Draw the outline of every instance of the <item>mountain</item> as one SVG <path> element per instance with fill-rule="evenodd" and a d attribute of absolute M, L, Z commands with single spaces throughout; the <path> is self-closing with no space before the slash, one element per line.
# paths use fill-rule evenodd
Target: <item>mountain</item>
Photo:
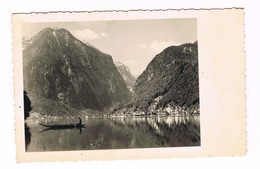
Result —
<path fill-rule="evenodd" d="M 129 89 L 130 92 L 133 92 L 134 84 L 135 86 L 136 77 L 131 74 L 129 67 L 128 67 L 122 63 L 120 62 L 115 62 L 115 64 L 119 72 L 122 76 L 125 81 L 126 84 L 128 89 Z"/>
<path fill-rule="evenodd" d="M 22 38 L 22 43 L 23 49 L 24 49 L 32 43 L 32 39 L 25 37 Z"/>
<path fill-rule="evenodd" d="M 131 112 L 131 114 L 141 115 L 146 114 L 164 114 L 185 113 L 190 112 L 195 113 L 199 113 L 199 93 L 198 52 L 197 41 L 193 43 L 184 44 L 179 46 L 171 46 L 165 49 L 160 53 L 154 57 L 154 58 L 148 65 L 144 72 L 137 79 L 135 84 L 133 97 L 130 102 L 126 105 L 122 106 L 115 110 L 116 113 L 126 113 Z"/>
<path fill-rule="evenodd" d="M 23 65 L 24 87 L 32 101 L 32 107 L 41 113 L 52 114 L 57 114 L 67 113 L 76 110 L 81 110 L 88 109 L 102 111 L 108 110 L 115 105 L 123 101 L 128 99 L 130 95 L 123 78 L 118 71 L 114 64 L 111 56 L 102 52 L 90 45 L 84 43 L 73 36 L 70 32 L 65 29 L 51 28 L 45 28 L 32 38 L 23 51 Z M 59 113 L 54 111 L 59 111 Z"/>

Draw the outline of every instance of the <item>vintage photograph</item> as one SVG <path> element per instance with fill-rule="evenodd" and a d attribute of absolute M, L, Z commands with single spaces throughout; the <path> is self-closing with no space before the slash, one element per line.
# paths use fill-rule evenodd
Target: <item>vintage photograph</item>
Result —
<path fill-rule="evenodd" d="M 148 159 L 204 157 L 244 155 L 246 151 L 246 123 L 244 31 L 243 9 L 234 9 L 186 10 L 108 11 L 78 12 L 56 12 L 17 14 L 12 14 L 12 26 L 14 89 L 15 131 L 17 162 L 38 162 L 93 160 L 121 160 Z"/>
<path fill-rule="evenodd" d="M 197 18 L 178 18 L 174 19 L 119 20 L 78 22 L 60 22 L 28 23 L 22 24 L 22 42 L 24 106 L 25 148 L 26 152 L 57 151 L 84 150 L 119 149 L 173 147 L 200 146 L 200 123 L 198 53 Z"/>

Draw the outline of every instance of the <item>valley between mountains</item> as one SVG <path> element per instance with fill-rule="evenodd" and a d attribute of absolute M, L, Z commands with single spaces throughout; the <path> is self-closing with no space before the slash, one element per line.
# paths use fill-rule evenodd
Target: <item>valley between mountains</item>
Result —
<path fill-rule="evenodd" d="M 122 63 L 114 61 L 112 56 L 101 51 L 93 46 L 74 37 L 68 30 L 61 28 L 45 28 L 31 38 L 23 40 L 23 75 L 24 89 L 31 102 L 32 109 L 31 114 L 38 114 L 44 116 L 92 116 L 96 117 L 113 116 L 137 116 L 160 115 L 173 115 L 177 116 L 186 115 L 195 115 L 199 114 L 199 83 L 198 60 L 198 42 L 184 44 L 177 46 L 169 46 L 155 56 L 154 57 L 143 72 L 137 77 L 131 74 L 130 69 Z"/>

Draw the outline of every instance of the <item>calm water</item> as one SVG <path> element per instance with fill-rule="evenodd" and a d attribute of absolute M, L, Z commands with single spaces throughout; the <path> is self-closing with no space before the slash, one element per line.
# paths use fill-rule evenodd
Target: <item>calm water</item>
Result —
<path fill-rule="evenodd" d="M 167 116 L 169 117 L 125 117 L 103 118 L 95 118 L 81 119 L 87 125 L 82 130 L 76 129 L 50 130 L 43 130 L 47 128 L 39 125 L 38 123 L 61 124 L 79 123 L 77 118 L 62 120 L 57 119 L 55 120 L 32 120 L 27 122 L 26 126 L 26 130 L 29 134 L 26 140 L 26 151 L 32 152 L 37 151 L 54 151 L 77 150 L 113 149 L 140 148 L 165 147 L 194 146 L 200 146 L 200 125 L 199 116 L 181 117 Z"/>

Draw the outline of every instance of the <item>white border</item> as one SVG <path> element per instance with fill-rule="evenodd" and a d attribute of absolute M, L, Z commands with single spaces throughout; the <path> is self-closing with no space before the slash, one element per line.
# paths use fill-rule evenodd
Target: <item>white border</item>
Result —
<path fill-rule="evenodd" d="M 3 56 L 0 57 L 0 72 L 1 80 L 6 83 L 1 84 L 0 92 L 1 98 L 0 107 L 3 114 L 6 114 L 5 118 L 0 118 L 0 132 L 2 136 L 0 147 L 1 151 L 0 155 L 2 163 L 0 165 L 12 168 L 56 168 L 60 167 L 65 168 L 73 168 L 71 167 L 84 168 L 88 167 L 91 168 L 144 168 L 148 167 L 155 168 L 170 166 L 174 163 L 174 166 L 186 168 L 203 168 L 209 167 L 214 168 L 226 167 L 246 168 L 249 164 L 251 168 L 259 168 L 259 164 L 260 148 L 259 144 L 260 140 L 260 117 L 258 105 L 259 103 L 259 84 L 260 82 L 258 73 L 260 68 L 259 45 L 255 42 L 259 42 L 260 33 L 259 35 L 260 26 L 256 19 L 259 14 L 258 1 L 254 0 L 250 1 L 239 0 L 223 1 L 212 1 L 196 0 L 198 1 L 188 0 L 178 1 L 172 0 L 167 2 L 157 1 L 139 1 L 135 3 L 131 0 L 120 2 L 111 1 L 106 3 L 98 2 L 93 0 L 79 1 L 73 0 L 62 3 L 58 0 L 54 3 L 50 0 L 26 1 L 13 0 L 11 1 L 1 1 L 0 23 L 1 27 L 0 38 L 0 46 Z M 210 158 L 190 159 L 180 160 L 176 159 L 166 160 L 152 160 L 134 161 L 103 162 L 63 163 L 54 163 L 50 164 L 46 163 L 26 164 L 16 164 L 15 154 L 14 133 L 14 118 L 12 82 L 11 41 L 11 20 L 10 16 L 12 12 L 50 11 L 85 10 L 126 9 L 150 9 L 181 8 L 225 8 L 227 7 L 241 7 L 245 8 L 245 13 L 247 68 L 247 112 L 248 118 L 247 122 L 248 136 L 248 152 L 246 157 L 218 158 Z"/>

